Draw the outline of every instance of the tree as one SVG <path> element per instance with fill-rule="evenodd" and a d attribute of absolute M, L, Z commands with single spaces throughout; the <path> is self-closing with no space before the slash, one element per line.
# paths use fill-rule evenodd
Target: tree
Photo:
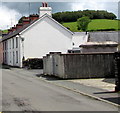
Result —
<path fill-rule="evenodd" d="M 76 22 L 77 20 L 78 19 L 84 16 L 87 16 L 91 19 L 116 19 L 116 15 L 112 13 L 108 12 L 104 10 L 82 10 L 84 11 L 78 10 L 80 11 L 70 11 L 72 12 L 68 11 L 66 12 L 62 12 L 54 13 L 52 16 L 53 18 L 59 22 Z"/>
<path fill-rule="evenodd" d="M 87 31 L 88 25 L 91 21 L 89 17 L 85 16 L 80 18 L 77 20 L 77 22 L 78 30 Z"/>
<path fill-rule="evenodd" d="M 23 18 L 25 18 L 25 16 L 24 16 L 20 18 L 18 22 L 18 23 L 22 23 Z"/>

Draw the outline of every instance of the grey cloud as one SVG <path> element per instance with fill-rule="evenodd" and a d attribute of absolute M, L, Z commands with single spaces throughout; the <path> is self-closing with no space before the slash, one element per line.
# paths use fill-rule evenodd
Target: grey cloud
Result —
<path fill-rule="evenodd" d="M 38 13 L 38 9 L 41 5 L 41 2 L 31 2 L 30 5 L 30 10 L 29 9 L 29 3 L 27 2 L 4 2 L 5 3 L 1 3 L 4 5 L 10 8 L 10 9 L 14 9 L 18 11 L 20 13 L 22 14 L 20 15 L 28 15 L 30 11 L 30 13 L 31 14 L 35 13 L 34 14 Z M 57 12 L 66 11 L 72 11 L 72 4 L 77 4 L 73 2 L 49 2 L 49 4 L 53 9 L 53 13 Z M 106 2 L 108 3 L 102 2 L 104 3 L 99 3 L 99 4 L 104 6 L 103 9 L 104 10 L 105 10 L 115 13 L 118 17 L 118 3 L 116 2 Z M 86 4 L 84 4 L 84 7 L 89 9 L 93 8 L 94 11 L 94 7 L 91 7 L 90 2 Z"/>
<path fill-rule="evenodd" d="M 5 3 L 1 3 L 4 5 L 10 8 L 10 9 L 14 9 L 21 13 L 22 15 L 27 14 L 29 14 L 29 10 L 31 14 L 32 13 L 38 13 L 38 9 L 41 5 L 41 2 L 30 2 L 32 3 L 24 2 L 25 3 L 21 2 L 16 2 L 12 3 L 14 2 L 8 2 L 10 3 L 3 2 Z M 72 9 L 71 8 L 71 4 L 69 3 L 63 3 L 59 2 L 61 3 L 57 2 L 55 3 L 51 2 L 49 3 L 48 3 L 53 9 L 53 13 L 63 11 L 71 11 Z M 30 4 L 30 9 L 29 7 Z"/>
<path fill-rule="evenodd" d="M 119 12 L 118 6 L 118 2 L 109 2 L 106 4 L 105 5 L 106 10 L 113 13 L 117 16 L 118 16 L 118 10 Z"/>
<path fill-rule="evenodd" d="M 118 17 L 120 20 L 120 2 L 119 0 L 118 7 Z"/>

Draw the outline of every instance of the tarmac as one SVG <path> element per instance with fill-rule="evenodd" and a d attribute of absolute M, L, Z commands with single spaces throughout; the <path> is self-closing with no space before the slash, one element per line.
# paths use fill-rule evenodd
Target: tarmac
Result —
<path fill-rule="evenodd" d="M 99 100 L 113 105 L 118 107 L 118 111 L 120 112 L 120 92 L 115 92 L 115 78 L 104 78 L 88 79 L 68 79 L 66 80 L 60 79 L 56 77 L 47 75 L 43 75 L 43 70 L 29 70 L 27 71 L 32 72 L 33 75 L 46 82 L 48 82 L 57 86 L 62 87 L 75 92 L 76 93 L 83 94 L 81 95 L 87 96 L 93 99 Z"/>

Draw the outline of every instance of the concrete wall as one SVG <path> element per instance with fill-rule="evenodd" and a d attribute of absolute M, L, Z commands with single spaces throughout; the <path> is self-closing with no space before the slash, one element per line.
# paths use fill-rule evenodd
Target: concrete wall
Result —
<path fill-rule="evenodd" d="M 62 57 L 60 53 L 53 53 L 55 54 L 52 53 L 44 57 L 43 58 L 43 67 L 44 65 L 43 69 L 43 73 L 46 75 L 53 75 L 58 76 L 62 78 L 63 78 L 64 72 L 64 66 L 63 55 Z"/>
<path fill-rule="evenodd" d="M 86 53 L 90 52 L 88 53 L 95 52 L 116 52 L 117 50 L 117 46 L 115 47 L 109 46 L 107 47 L 108 46 L 104 47 L 97 46 L 99 47 L 95 47 L 91 46 L 93 47 L 83 47 L 81 50 L 82 53 Z"/>
<path fill-rule="evenodd" d="M 4 63 L 3 62 L 3 44 L 4 43 L 0 42 L 0 64 Z"/>
<path fill-rule="evenodd" d="M 49 55 L 45 56 L 47 57 L 43 57 L 43 62 L 44 66 L 43 64 L 44 68 L 43 66 L 44 70 L 43 72 L 44 74 L 53 75 L 53 68 L 52 57 Z"/>
<path fill-rule="evenodd" d="M 61 78 L 90 78 L 107 77 L 114 77 L 114 54 L 112 53 L 94 53 L 90 54 L 51 54 L 44 59 L 44 74 L 53 75 L 57 76 Z M 49 60 L 51 57 L 51 63 Z"/>

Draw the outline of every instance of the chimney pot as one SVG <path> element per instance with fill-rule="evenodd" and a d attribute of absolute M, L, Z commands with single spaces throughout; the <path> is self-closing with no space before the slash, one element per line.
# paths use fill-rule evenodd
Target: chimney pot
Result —
<path fill-rule="evenodd" d="M 11 27 L 9 30 L 8 28 L 8 34 L 12 32 L 12 31 Z"/>

